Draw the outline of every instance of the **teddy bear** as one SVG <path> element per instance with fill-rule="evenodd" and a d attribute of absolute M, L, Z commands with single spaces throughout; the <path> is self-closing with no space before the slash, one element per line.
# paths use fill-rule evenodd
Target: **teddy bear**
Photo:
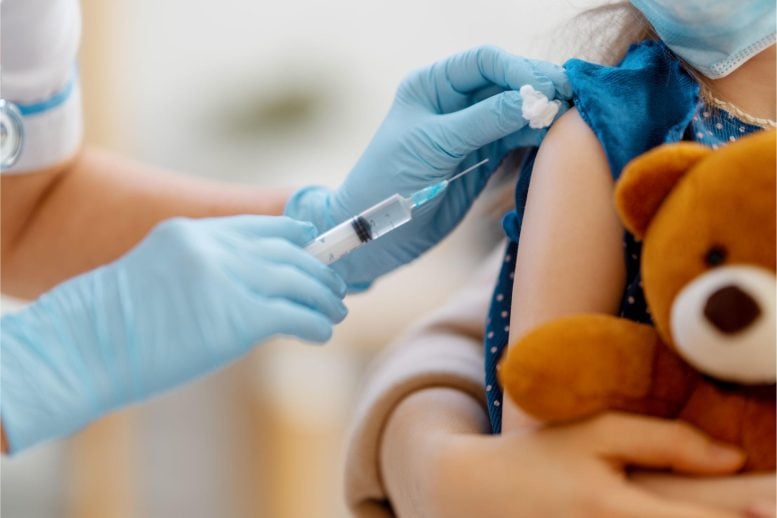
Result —
<path fill-rule="evenodd" d="M 624 227 L 642 242 L 641 272 L 643 290 L 654 325 L 645 325 L 611 315 L 595 314 L 575 315 L 552 320 L 525 334 L 508 348 L 497 373 L 504 390 L 522 409 L 546 422 L 561 422 L 583 418 L 608 409 L 683 420 L 706 432 L 709 436 L 741 447 L 748 456 L 743 471 L 775 470 L 775 387 L 777 355 L 775 311 L 775 197 L 777 132 L 765 130 L 715 150 L 695 143 L 666 144 L 637 157 L 627 165 L 615 188 L 616 206 Z"/>

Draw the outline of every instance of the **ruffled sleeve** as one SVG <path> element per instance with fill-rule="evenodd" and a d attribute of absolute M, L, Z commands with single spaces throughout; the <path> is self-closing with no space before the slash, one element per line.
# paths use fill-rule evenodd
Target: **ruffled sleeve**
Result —
<path fill-rule="evenodd" d="M 574 92 L 574 103 L 581 116 L 598 137 L 608 158 L 613 178 L 617 179 L 623 168 L 630 160 L 652 148 L 664 143 L 677 141 L 681 139 L 693 116 L 698 99 L 699 88 L 697 83 L 683 68 L 680 62 L 663 43 L 655 41 L 645 41 L 631 47 L 622 62 L 614 67 L 603 66 L 575 59 L 570 60 L 564 65 Z"/>

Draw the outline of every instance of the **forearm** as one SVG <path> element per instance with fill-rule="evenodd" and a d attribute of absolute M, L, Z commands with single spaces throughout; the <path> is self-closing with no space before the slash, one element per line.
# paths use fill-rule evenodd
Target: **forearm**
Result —
<path fill-rule="evenodd" d="M 245 213 L 274 215 L 281 213 L 290 189 L 267 189 L 225 184 L 178 175 L 146 165 L 140 164 L 95 149 L 86 149 L 74 160 L 61 168 L 37 173 L 0 176 L 0 188 L 2 205 L 2 284 L 4 293 L 25 298 L 32 298 L 64 280 L 117 258 L 133 246 L 159 221 L 175 216 L 204 217 Z"/>
<path fill-rule="evenodd" d="M 448 388 L 430 388 L 409 395 L 396 408 L 389 419 L 383 435 L 380 451 L 381 474 L 394 511 L 398 517 L 415 517 L 423 515 L 423 500 L 432 489 L 428 486 L 430 469 L 435 463 L 435 447 L 443 436 L 450 434 L 483 434 L 489 431 L 488 417 L 482 403 L 464 392 Z"/>

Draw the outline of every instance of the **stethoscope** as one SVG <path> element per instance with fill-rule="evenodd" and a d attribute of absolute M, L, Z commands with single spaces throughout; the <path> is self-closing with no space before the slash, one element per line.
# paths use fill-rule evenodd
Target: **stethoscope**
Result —
<path fill-rule="evenodd" d="M 20 156 L 24 142 L 24 130 L 21 111 L 15 104 L 5 99 L 0 98 L 0 170 L 9 168 L 15 164 Z"/>

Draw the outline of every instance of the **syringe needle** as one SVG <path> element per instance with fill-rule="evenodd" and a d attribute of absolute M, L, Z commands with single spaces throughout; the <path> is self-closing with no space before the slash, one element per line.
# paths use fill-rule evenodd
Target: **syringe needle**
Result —
<path fill-rule="evenodd" d="M 453 181 L 465 175 L 481 166 L 489 161 L 489 159 L 485 159 L 480 162 L 448 179 L 440 181 L 427 187 L 413 193 L 409 198 L 412 204 L 413 208 L 417 208 L 429 202 L 438 196 L 447 189 L 448 185 Z"/>
<path fill-rule="evenodd" d="M 443 180 L 413 193 L 408 198 L 397 193 L 381 201 L 324 233 L 306 245 L 305 250 L 326 264 L 330 264 L 365 244 L 386 234 L 412 220 L 412 211 L 432 200 L 446 190 L 448 184 L 490 161 L 486 159 L 459 173 L 448 180 Z"/>
<path fill-rule="evenodd" d="M 461 172 L 457 174 L 448 180 L 449 183 L 473 171 L 488 162 L 490 162 L 488 158 L 483 160 Z"/>

